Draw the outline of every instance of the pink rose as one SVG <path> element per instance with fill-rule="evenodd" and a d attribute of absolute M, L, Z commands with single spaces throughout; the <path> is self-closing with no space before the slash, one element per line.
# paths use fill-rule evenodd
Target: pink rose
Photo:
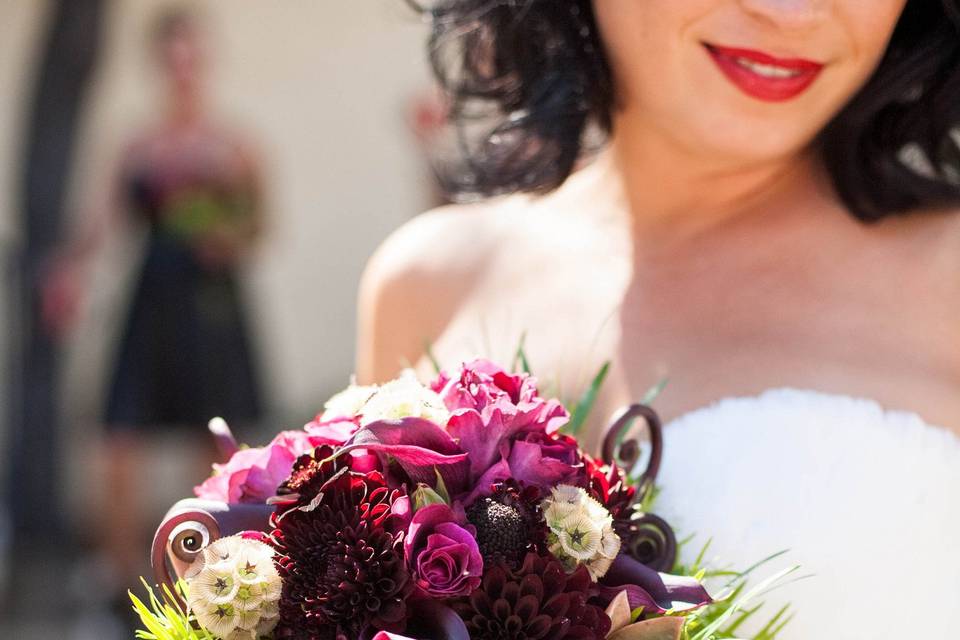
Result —
<path fill-rule="evenodd" d="M 467 596 L 480 585 L 483 568 L 483 562 L 472 526 L 463 527 L 458 524 L 453 510 L 445 504 L 432 504 L 418 509 L 414 514 L 404 542 L 404 548 L 407 564 L 416 584 L 421 590 L 434 597 Z"/>
<path fill-rule="evenodd" d="M 329 443 L 328 434 L 312 435 L 304 431 L 287 431 L 279 433 L 266 447 L 242 449 L 238 451 L 224 464 L 214 464 L 214 475 L 193 490 L 198 498 L 225 502 L 229 504 L 242 503 L 262 503 L 274 496 L 279 485 L 287 479 L 297 458 L 320 445 Z"/>

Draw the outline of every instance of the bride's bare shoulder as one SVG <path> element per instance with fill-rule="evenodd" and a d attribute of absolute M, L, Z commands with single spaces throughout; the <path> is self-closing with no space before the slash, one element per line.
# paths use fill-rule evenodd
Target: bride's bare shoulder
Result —
<path fill-rule="evenodd" d="M 423 355 L 425 346 L 437 337 L 472 290 L 498 252 L 498 248 L 513 235 L 505 233 L 505 221 L 510 217 L 521 215 L 526 202 L 523 196 L 513 196 L 480 203 L 446 206 L 426 212 L 412 219 L 390 235 L 378 248 L 367 264 L 361 282 L 359 298 L 358 377 L 363 381 L 376 381 L 391 377 L 403 366 L 412 365 Z"/>
<path fill-rule="evenodd" d="M 505 225 L 508 219 L 522 219 L 527 206 L 525 198 L 517 196 L 470 204 L 449 205 L 428 211 L 415 217 L 396 230 L 380 245 L 367 264 L 361 287 L 368 293 L 398 292 L 407 296 L 415 293 L 431 297 L 439 294 L 449 296 L 465 290 L 464 283 L 481 271 L 495 258 L 496 248 L 516 238 Z"/>

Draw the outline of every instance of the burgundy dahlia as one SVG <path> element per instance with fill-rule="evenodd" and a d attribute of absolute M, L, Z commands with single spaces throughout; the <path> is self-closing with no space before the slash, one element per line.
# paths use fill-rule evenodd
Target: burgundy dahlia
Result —
<path fill-rule="evenodd" d="M 611 621 L 602 608 L 588 603 L 592 583 L 587 568 L 580 566 L 571 574 L 567 574 L 560 562 L 550 557 L 529 553 L 519 570 L 511 571 L 501 564 L 485 571 L 481 586 L 468 597 L 453 602 L 453 608 L 464 621 L 472 640 L 603 640 L 611 628 Z"/>
<path fill-rule="evenodd" d="M 636 488 L 628 483 L 622 470 L 615 464 L 607 465 L 584 454 L 585 488 L 589 495 L 595 499 L 609 511 L 614 520 L 614 528 L 619 534 L 629 526 L 629 522 L 634 512 L 634 504 L 637 498 Z"/>
<path fill-rule="evenodd" d="M 351 471 L 349 455 L 328 461 L 334 450 L 324 445 L 316 449 L 313 456 L 303 456 L 296 464 L 284 490 L 292 494 L 291 501 L 280 505 L 273 517 L 272 538 L 278 553 L 277 565 L 283 583 L 276 637 L 303 640 L 331 640 L 341 635 L 351 638 L 359 637 L 368 628 L 401 632 L 406 618 L 406 598 L 411 588 L 410 577 L 404 563 L 402 546 L 408 500 L 403 491 L 390 489 L 379 471 L 362 474 Z"/>

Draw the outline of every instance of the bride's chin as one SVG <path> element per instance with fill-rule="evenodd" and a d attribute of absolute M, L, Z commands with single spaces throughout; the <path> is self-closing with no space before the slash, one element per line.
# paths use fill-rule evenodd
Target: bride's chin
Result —
<path fill-rule="evenodd" d="M 623 144 L 638 143 L 653 131 L 667 149 L 672 146 L 689 158 L 698 158 L 706 164 L 719 166 L 760 165 L 767 163 L 781 163 L 786 159 L 800 156 L 811 146 L 819 131 L 804 123 L 798 123 L 795 118 L 779 118 L 759 117 L 729 106 L 725 108 L 713 108 L 708 112 L 701 107 L 696 109 L 672 108 L 661 114 L 623 111 L 614 126 L 615 136 Z"/>
<path fill-rule="evenodd" d="M 769 163 L 781 163 L 792 158 L 799 158 L 814 140 L 814 136 L 803 132 L 797 132 L 787 123 L 772 125 L 766 122 L 733 118 L 707 122 L 688 128 L 682 138 L 682 142 L 689 152 L 714 160 L 720 165 L 761 165 Z"/>

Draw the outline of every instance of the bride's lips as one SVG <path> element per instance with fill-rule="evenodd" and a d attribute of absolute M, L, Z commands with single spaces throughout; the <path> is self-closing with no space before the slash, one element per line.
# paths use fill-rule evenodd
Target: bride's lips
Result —
<path fill-rule="evenodd" d="M 823 64 L 799 58 L 786 59 L 778 58 L 766 53 L 748 49 L 725 47 L 704 43 L 705 48 L 719 68 L 729 80 L 743 92 L 757 99 L 774 102 L 787 101 L 801 94 L 814 82 L 823 68 Z"/>

